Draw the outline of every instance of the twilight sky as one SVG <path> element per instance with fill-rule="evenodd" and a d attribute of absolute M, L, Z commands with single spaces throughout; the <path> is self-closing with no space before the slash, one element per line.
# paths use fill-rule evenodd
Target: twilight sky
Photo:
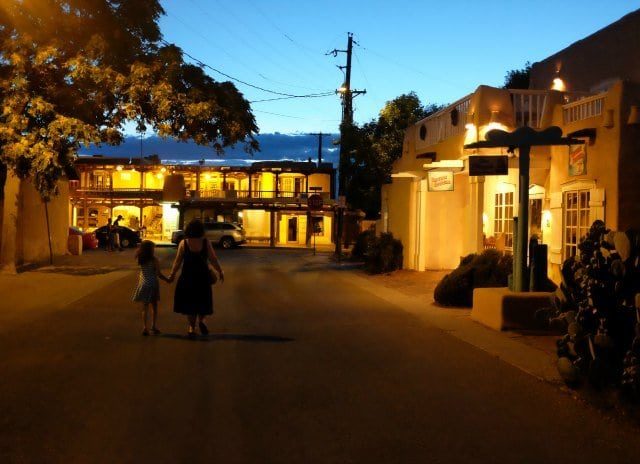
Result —
<path fill-rule="evenodd" d="M 335 48 L 346 49 L 347 31 L 353 32 L 358 45 L 354 47 L 352 89 L 367 89 L 367 93 L 355 99 L 355 120 L 362 123 L 375 117 L 385 102 L 405 92 L 416 91 L 423 102 L 445 103 L 454 101 L 470 92 L 480 84 L 501 86 L 506 70 L 523 67 L 526 61 L 535 62 L 588 35 L 640 7 L 640 0 L 539 0 L 535 2 L 500 0 L 456 0 L 452 1 L 414 0 L 295 0 L 162 0 L 167 14 L 160 22 L 166 40 L 177 44 L 194 57 L 230 75 L 255 85 L 283 93 L 305 94 L 336 90 L 344 79 L 336 65 L 344 65 L 345 55 L 325 56 L 326 52 Z M 340 106 L 338 96 L 252 103 L 252 107 L 262 133 L 338 132 Z M 278 97 L 237 83 L 235 83 L 250 101 Z M 207 71 L 218 80 L 227 80 L 213 71 Z"/>

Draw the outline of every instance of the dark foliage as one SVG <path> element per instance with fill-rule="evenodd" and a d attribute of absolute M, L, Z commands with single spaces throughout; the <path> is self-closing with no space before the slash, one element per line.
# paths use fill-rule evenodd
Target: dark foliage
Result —
<path fill-rule="evenodd" d="M 388 273 L 402 268 L 403 256 L 403 247 L 401 241 L 394 238 L 391 233 L 383 233 L 380 237 L 376 237 L 370 241 L 368 253 L 366 257 L 366 270 L 372 274 Z"/>
<path fill-rule="evenodd" d="M 360 233 L 357 237 L 354 243 L 351 253 L 351 258 L 358 261 L 363 260 L 369 255 L 372 245 L 376 238 L 375 234 L 372 230 L 368 230 Z"/>
<path fill-rule="evenodd" d="M 530 84 L 531 63 L 528 61 L 523 69 L 509 70 L 505 76 L 505 82 L 503 88 L 508 89 L 528 89 Z"/>
<path fill-rule="evenodd" d="M 439 282 L 434 291 L 434 298 L 437 303 L 446 306 L 471 307 L 473 302 L 473 289 L 487 287 L 506 287 L 508 283 L 508 277 L 512 270 L 512 256 L 503 254 L 495 250 L 486 250 L 480 254 L 470 254 L 462 259 L 459 266 Z"/>
<path fill-rule="evenodd" d="M 557 342 L 558 370 L 567 384 L 575 387 L 585 377 L 595 387 L 614 385 L 623 387 L 625 391 L 637 396 L 640 392 L 640 315 L 636 306 L 635 295 L 640 292 L 640 236 L 633 232 L 622 233 L 610 232 L 602 221 L 595 221 L 579 245 L 579 256 L 567 259 L 562 265 L 562 282 L 556 303 L 556 313 L 549 322 L 552 327 L 561 327 L 566 334 Z"/>

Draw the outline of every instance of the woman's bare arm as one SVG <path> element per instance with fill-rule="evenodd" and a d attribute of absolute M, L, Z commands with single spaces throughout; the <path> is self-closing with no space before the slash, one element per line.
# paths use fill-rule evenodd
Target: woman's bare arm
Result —
<path fill-rule="evenodd" d="M 177 254 L 174 260 L 174 261 L 171 272 L 169 276 L 169 281 L 172 281 L 175 277 L 176 274 L 182 263 L 184 255 L 184 240 L 179 243 Z"/>
<path fill-rule="evenodd" d="M 220 265 L 219 261 L 211 243 L 209 240 L 207 240 L 208 254 L 209 259 L 215 270 L 218 272 L 221 283 L 224 281 L 224 274 Z"/>

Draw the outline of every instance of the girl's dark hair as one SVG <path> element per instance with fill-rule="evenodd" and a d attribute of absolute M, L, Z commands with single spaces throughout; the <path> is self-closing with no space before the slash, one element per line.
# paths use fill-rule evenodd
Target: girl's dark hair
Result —
<path fill-rule="evenodd" d="M 154 258 L 154 253 L 155 245 L 153 241 L 147 240 L 143 240 L 140 245 L 136 251 L 135 257 L 139 265 L 142 265 L 148 262 Z"/>
<path fill-rule="evenodd" d="M 195 220 L 190 221 L 185 230 L 185 238 L 201 238 L 204 236 L 205 232 L 204 226 L 202 222 L 197 219 L 193 219 Z"/>

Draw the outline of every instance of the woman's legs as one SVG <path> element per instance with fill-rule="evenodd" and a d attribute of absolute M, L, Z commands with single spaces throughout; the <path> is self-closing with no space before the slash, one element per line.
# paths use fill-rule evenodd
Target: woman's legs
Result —
<path fill-rule="evenodd" d="M 195 333 L 196 317 L 196 315 L 190 315 L 188 316 L 189 328 L 189 334 Z"/>
<path fill-rule="evenodd" d="M 199 320 L 199 325 L 200 331 L 202 335 L 208 335 L 209 331 L 208 328 L 205 323 L 205 318 L 208 316 L 204 315 L 200 315 L 198 316 Z"/>

